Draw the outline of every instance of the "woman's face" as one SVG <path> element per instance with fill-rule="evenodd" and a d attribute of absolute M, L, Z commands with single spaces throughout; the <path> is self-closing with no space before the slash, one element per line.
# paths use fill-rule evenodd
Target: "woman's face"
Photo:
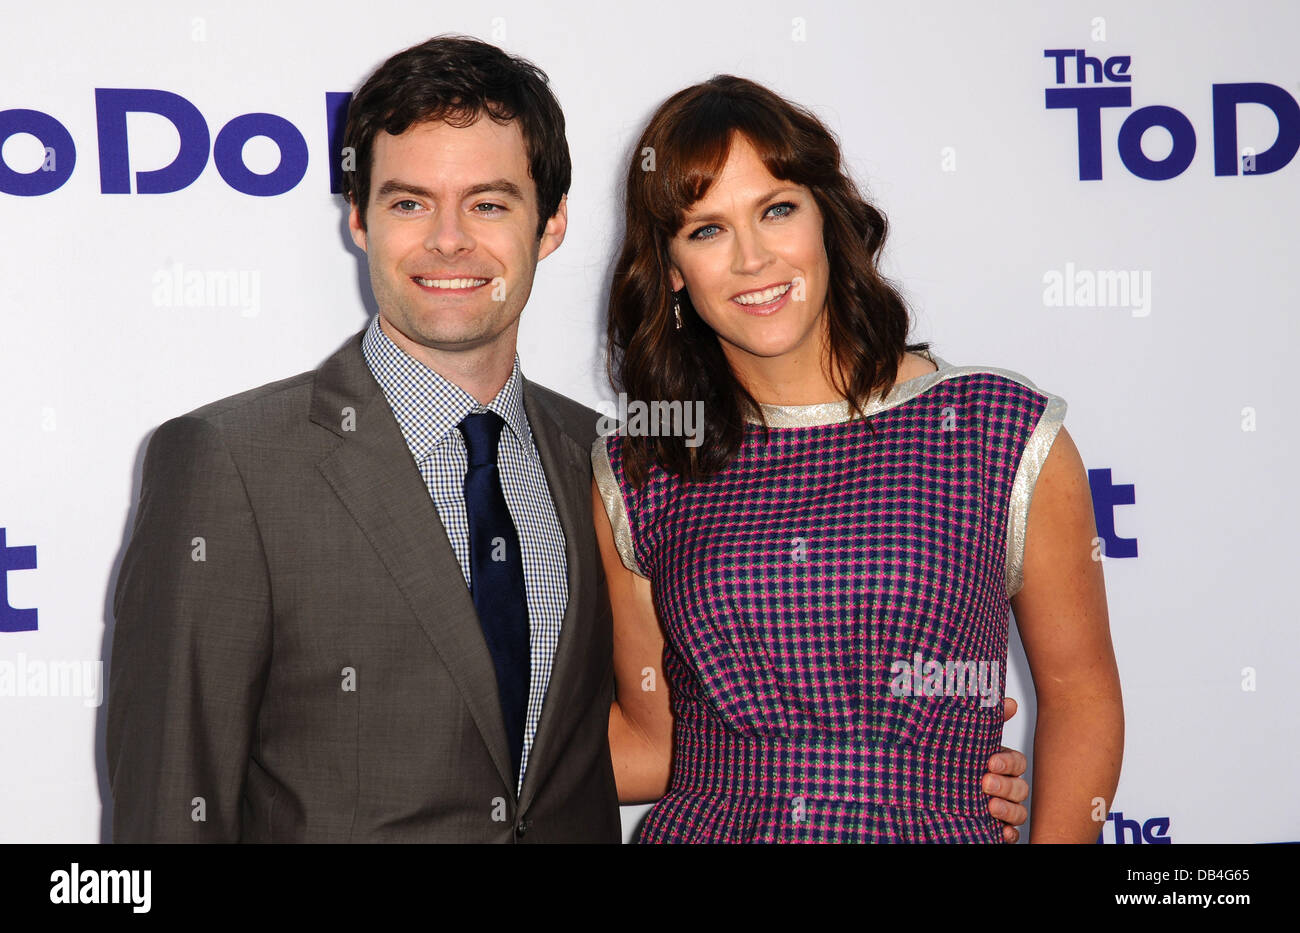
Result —
<path fill-rule="evenodd" d="M 683 226 L 669 243 L 670 279 L 674 291 L 685 286 L 694 308 L 718 336 L 731 365 L 742 375 L 775 363 L 820 366 L 829 270 L 820 209 L 808 188 L 772 177 L 745 136 L 736 136 L 722 171 L 704 197 L 688 209 Z"/>

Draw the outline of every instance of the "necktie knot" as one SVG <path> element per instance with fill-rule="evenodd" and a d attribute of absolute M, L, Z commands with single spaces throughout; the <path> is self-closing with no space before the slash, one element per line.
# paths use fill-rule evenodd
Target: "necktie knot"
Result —
<path fill-rule="evenodd" d="M 468 458 L 468 467 L 496 465 L 500 433 L 505 423 L 503 417 L 492 411 L 467 414 L 458 426 L 465 440 Z"/>

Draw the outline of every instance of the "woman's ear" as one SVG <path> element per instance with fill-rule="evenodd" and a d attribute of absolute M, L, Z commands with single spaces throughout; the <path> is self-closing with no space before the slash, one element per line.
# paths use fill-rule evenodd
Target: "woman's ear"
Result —
<path fill-rule="evenodd" d="M 675 266 L 670 266 L 670 284 L 672 292 L 677 292 L 682 290 L 684 286 L 684 282 L 683 278 Z"/>

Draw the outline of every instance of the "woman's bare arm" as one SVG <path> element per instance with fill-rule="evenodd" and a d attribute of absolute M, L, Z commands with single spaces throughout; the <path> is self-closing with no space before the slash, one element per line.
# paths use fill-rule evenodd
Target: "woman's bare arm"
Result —
<path fill-rule="evenodd" d="M 1102 564 L 1093 558 L 1096 531 L 1089 485 L 1080 454 L 1066 430 L 1061 427 L 1037 480 L 1031 501 L 1026 533 L 1022 588 L 1011 601 L 1032 674 L 1038 706 L 1034 743 L 1034 775 L 1031 799 L 1030 842 L 1095 843 L 1110 806 L 1118 783 L 1123 750 L 1124 721 L 1120 681 L 1111 641 Z"/>
<path fill-rule="evenodd" d="M 593 517 L 613 615 L 613 639 L 616 700 L 612 704 L 609 723 L 609 739 L 619 799 L 624 804 L 651 802 L 660 798 L 667 790 L 670 772 L 673 724 L 668 689 L 662 670 L 664 643 L 649 581 L 629 570 L 620 559 L 598 485 L 593 481 Z"/>

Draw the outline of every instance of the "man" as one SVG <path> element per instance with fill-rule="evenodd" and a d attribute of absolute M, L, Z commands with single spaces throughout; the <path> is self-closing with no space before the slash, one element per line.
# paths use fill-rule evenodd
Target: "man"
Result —
<path fill-rule="evenodd" d="M 397 54 L 368 79 L 351 102 L 344 143 L 356 166 L 343 182 L 353 240 L 366 252 L 379 316 L 316 370 L 208 405 L 162 425 L 149 443 L 137 520 L 117 584 L 107 740 L 116 841 L 616 841 L 621 825 L 606 733 L 613 687 L 610 610 L 592 525 L 590 452 L 598 413 L 524 379 L 514 349 L 537 263 L 560 245 L 565 234 L 570 166 L 562 113 L 538 69 L 477 40 L 441 37 Z M 1004 778 L 1009 799 L 1024 799 L 1025 782 Z"/>

